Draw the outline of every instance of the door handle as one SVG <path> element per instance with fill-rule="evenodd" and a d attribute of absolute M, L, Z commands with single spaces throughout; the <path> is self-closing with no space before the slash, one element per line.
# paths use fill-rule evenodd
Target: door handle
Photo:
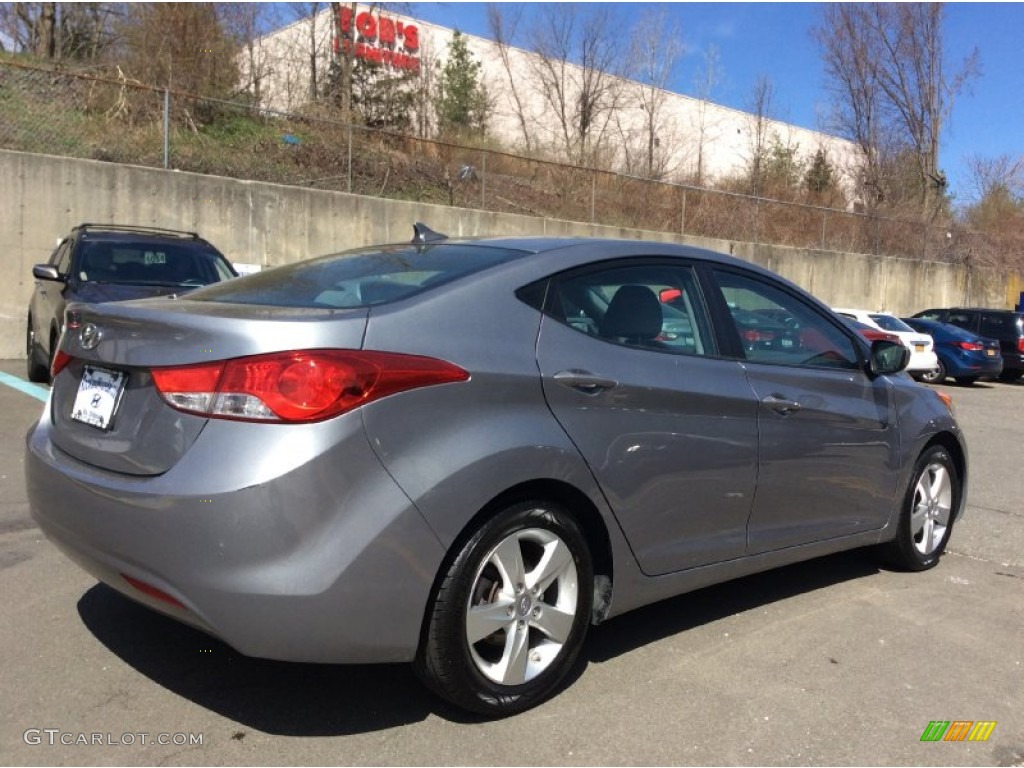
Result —
<path fill-rule="evenodd" d="M 601 391 L 613 388 L 618 386 L 618 381 L 599 376 L 583 370 L 573 369 L 557 372 L 553 377 L 554 381 L 562 385 L 590 395 L 596 394 Z"/>
<path fill-rule="evenodd" d="M 776 395 L 769 395 L 761 400 L 762 404 L 780 414 L 784 416 L 794 412 L 799 411 L 802 407 L 800 403 L 796 401 L 787 399 Z"/>

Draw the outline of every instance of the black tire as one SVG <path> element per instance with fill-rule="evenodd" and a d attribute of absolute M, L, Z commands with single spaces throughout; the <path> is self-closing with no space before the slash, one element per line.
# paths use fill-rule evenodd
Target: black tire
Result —
<path fill-rule="evenodd" d="M 920 374 L 920 381 L 930 384 L 939 384 L 945 381 L 947 374 L 946 369 L 941 360 L 937 360 L 937 368 L 932 371 L 927 371 Z"/>
<path fill-rule="evenodd" d="M 1024 375 L 1024 370 L 1014 369 L 1004 370 L 1000 373 L 998 378 L 1001 382 L 1008 383 L 1012 383 L 1020 380 Z"/>
<path fill-rule="evenodd" d="M 956 377 L 956 381 L 959 385 L 964 386 L 971 386 L 978 381 L 978 376 L 968 376 L 966 377 Z"/>
<path fill-rule="evenodd" d="M 466 540 L 441 576 L 425 619 L 424 633 L 414 667 L 419 677 L 435 693 L 460 708 L 490 717 L 505 717 L 533 707 L 553 694 L 575 665 L 590 623 L 593 598 L 593 566 L 586 540 L 572 516 L 560 505 L 544 501 L 527 501 L 514 504 L 488 520 Z M 499 569 L 495 563 L 514 563 L 516 551 L 520 557 L 522 581 L 513 584 L 507 575 L 516 568 Z M 476 631 L 485 632 L 493 625 L 494 631 L 471 642 L 471 606 L 477 606 Z M 545 551 L 549 562 L 562 565 L 545 570 L 540 564 Z M 530 584 L 547 573 L 540 583 Z"/>
<path fill-rule="evenodd" d="M 32 319 L 28 318 L 26 337 L 26 354 L 27 368 L 26 372 L 28 380 L 35 383 L 49 383 L 49 368 L 39 361 L 43 357 L 43 353 L 36 342 L 32 324 Z"/>
<path fill-rule="evenodd" d="M 910 571 L 922 571 L 936 566 L 948 542 L 953 526 L 953 517 L 959 506 L 961 491 L 961 482 L 955 465 L 947 449 L 938 445 L 933 445 L 924 451 L 915 464 L 913 475 L 901 509 L 896 537 L 883 548 L 888 561 L 897 568 Z"/>

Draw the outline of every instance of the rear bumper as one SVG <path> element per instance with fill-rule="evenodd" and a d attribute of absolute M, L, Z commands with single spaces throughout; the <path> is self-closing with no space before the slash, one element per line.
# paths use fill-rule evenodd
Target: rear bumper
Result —
<path fill-rule="evenodd" d="M 358 418 L 302 427 L 301 446 L 332 445 L 325 453 L 263 441 L 259 450 L 243 434 L 254 426 L 233 422 L 212 424 L 172 470 L 158 477 L 130 477 L 90 467 L 61 452 L 52 443 L 46 414 L 27 437 L 26 482 L 32 514 L 48 537 L 89 573 L 137 601 L 219 637 L 245 655 L 292 661 L 369 663 L 410 661 L 416 653 L 423 614 L 444 550 L 418 511 L 385 471 L 369 447 Z M 124 576 L 146 582 L 181 605 L 140 592 Z M 344 440 L 326 441 L 316 431 L 338 429 L 338 422 L 347 421 Z M 254 471 L 267 479 L 252 483 Z"/>
<path fill-rule="evenodd" d="M 907 369 L 910 372 L 923 372 L 932 371 L 937 368 L 937 357 L 934 351 L 920 352 L 916 352 L 912 351 L 910 357 Z"/>

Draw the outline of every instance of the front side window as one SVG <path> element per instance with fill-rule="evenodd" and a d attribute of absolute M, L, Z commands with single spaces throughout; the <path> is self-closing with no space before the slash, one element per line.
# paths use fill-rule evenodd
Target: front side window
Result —
<path fill-rule="evenodd" d="M 853 369 L 861 367 L 854 342 L 827 318 L 796 296 L 758 279 L 726 271 L 716 271 L 715 274 L 747 360 L 764 363 Z"/>
<path fill-rule="evenodd" d="M 704 304 L 693 269 L 688 266 L 650 264 L 645 265 L 614 267 L 559 277 L 555 280 L 550 305 L 550 314 L 577 331 L 612 343 L 675 354 L 704 355 L 715 354 Z"/>
<path fill-rule="evenodd" d="M 52 258 L 51 263 L 56 266 L 58 273 L 63 276 L 68 274 L 70 269 L 71 245 L 71 240 L 64 240 L 60 245 Z"/>

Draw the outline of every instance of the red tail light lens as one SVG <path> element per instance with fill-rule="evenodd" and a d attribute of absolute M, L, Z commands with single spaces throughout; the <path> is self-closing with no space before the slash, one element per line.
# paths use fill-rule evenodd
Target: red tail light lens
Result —
<path fill-rule="evenodd" d="M 750 343 L 765 343 L 773 341 L 775 337 L 775 332 L 752 329 L 745 329 L 740 333 L 745 342 Z"/>
<path fill-rule="evenodd" d="M 954 346 L 965 351 L 981 351 L 985 348 L 982 344 L 974 342 L 961 341 L 957 342 L 954 342 Z"/>
<path fill-rule="evenodd" d="M 1018 352 L 1024 354 L 1024 337 L 1018 339 L 1017 344 L 1017 348 Z"/>
<path fill-rule="evenodd" d="M 59 349 L 55 354 L 52 361 L 50 375 L 52 380 L 65 368 L 72 359 L 71 356 Z"/>
<path fill-rule="evenodd" d="M 425 386 L 468 380 L 469 374 L 461 368 L 445 361 L 424 357 L 393 353 L 341 350 L 307 350 L 268 354 L 189 366 L 152 369 L 154 384 L 166 402 L 177 409 L 217 418 L 278 422 L 312 422 L 328 419 L 385 396 Z"/>

